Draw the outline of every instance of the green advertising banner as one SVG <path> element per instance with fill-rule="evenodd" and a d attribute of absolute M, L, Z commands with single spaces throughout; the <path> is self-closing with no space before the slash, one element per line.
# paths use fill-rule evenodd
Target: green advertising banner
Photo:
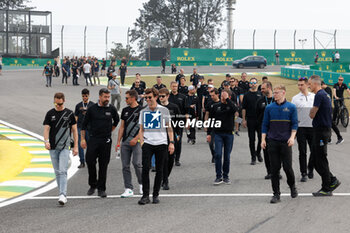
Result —
<path fill-rule="evenodd" d="M 5 69 L 7 67 L 11 69 L 40 69 L 44 67 L 48 60 L 49 61 L 50 61 L 53 65 L 54 61 L 53 59 L 40 59 L 20 58 L 8 58 L 4 57 L 2 60 Z"/>
<path fill-rule="evenodd" d="M 267 60 L 268 65 L 276 65 L 276 60 L 275 53 L 278 51 L 279 55 L 279 62 L 281 65 L 302 64 L 308 65 L 315 64 L 315 56 L 317 51 L 319 56 L 318 61 L 319 64 L 326 63 L 332 63 L 332 52 L 338 51 L 341 57 L 340 59 L 341 63 L 350 63 L 350 49 L 330 50 L 309 50 L 305 49 L 301 50 L 246 50 L 238 49 L 233 50 L 215 49 L 195 49 L 175 48 L 171 48 L 171 61 L 177 65 L 188 65 L 186 64 L 195 65 L 227 65 L 231 66 L 234 60 L 242 59 L 247 56 L 264 56 Z"/>
<path fill-rule="evenodd" d="M 326 71 L 331 72 L 342 73 L 346 73 L 350 72 L 350 70 L 349 63 L 326 63 L 322 64 L 319 64 L 310 66 L 310 69 L 315 70 Z"/>
<path fill-rule="evenodd" d="M 281 75 L 282 77 L 296 80 L 302 77 L 309 77 L 313 75 L 319 75 L 326 84 L 331 85 L 335 84 L 338 80 L 339 76 L 345 77 L 344 78 L 344 82 L 348 85 L 350 85 L 350 74 L 344 73 L 329 72 L 325 71 L 302 69 L 290 68 L 286 67 L 282 67 L 281 70 Z"/>

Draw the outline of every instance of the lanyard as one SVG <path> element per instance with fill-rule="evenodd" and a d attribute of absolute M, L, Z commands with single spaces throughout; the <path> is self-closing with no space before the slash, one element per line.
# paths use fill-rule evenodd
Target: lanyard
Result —
<path fill-rule="evenodd" d="M 267 103 L 266 107 L 267 106 L 273 102 L 274 98 L 273 96 L 270 103 L 268 103 L 268 100 L 266 96 L 265 95 L 266 105 Z"/>

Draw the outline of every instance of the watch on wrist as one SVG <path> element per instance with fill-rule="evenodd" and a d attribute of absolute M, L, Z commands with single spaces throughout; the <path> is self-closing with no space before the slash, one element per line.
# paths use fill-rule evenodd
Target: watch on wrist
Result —
<path fill-rule="evenodd" d="M 175 141 L 170 141 L 169 143 L 175 144 Z"/>

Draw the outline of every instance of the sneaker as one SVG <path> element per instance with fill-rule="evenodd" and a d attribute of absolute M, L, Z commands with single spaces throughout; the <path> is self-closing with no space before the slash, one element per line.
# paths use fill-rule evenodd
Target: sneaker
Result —
<path fill-rule="evenodd" d="M 223 180 L 224 184 L 229 185 L 231 184 L 231 182 L 229 178 L 224 178 Z"/>
<path fill-rule="evenodd" d="M 152 166 L 151 170 L 152 172 L 156 172 L 156 168 Z"/>
<path fill-rule="evenodd" d="M 270 201 L 271 204 L 275 204 L 280 202 L 280 196 L 278 195 L 274 195 Z"/>
<path fill-rule="evenodd" d="M 320 191 L 314 192 L 311 194 L 316 197 L 325 196 L 332 196 L 332 192 L 330 191 L 323 191 L 322 189 L 318 190 Z"/>
<path fill-rule="evenodd" d="M 330 186 L 330 189 L 332 193 L 341 183 L 338 179 L 337 179 L 333 182 L 332 183 Z"/>
<path fill-rule="evenodd" d="M 214 181 L 214 185 L 219 185 L 223 183 L 223 179 L 222 178 L 218 178 Z"/>
<path fill-rule="evenodd" d="M 264 177 L 266 180 L 271 179 L 271 174 L 268 174 Z"/>
<path fill-rule="evenodd" d="M 332 144 L 332 139 L 330 138 L 328 142 L 328 144 Z"/>
<path fill-rule="evenodd" d="M 341 138 L 337 140 L 336 145 L 340 144 L 344 142 L 344 140 L 345 139 Z"/>
<path fill-rule="evenodd" d="M 237 131 L 236 130 L 235 135 L 240 136 L 239 132 Z"/>
<path fill-rule="evenodd" d="M 308 176 L 309 179 L 313 179 L 314 176 L 313 171 L 309 171 Z"/>
<path fill-rule="evenodd" d="M 162 186 L 163 190 L 169 190 L 170 189 L 168 183 L 169 182 L 164 182 Z"/>
<path fill-rule="evenodd" d="M 290 188 L 291 192 L 291 196 L 292 198 L 296 198 L 298 195 L 298 194 L 297 190 L 295 186 L 294 186 Z"/>
<path fill-rule="evenodd" d="M 62 193 L 59 197 L 58 202 L 61 206 L 65 205 L 67 203 L 67 199 Z"/>
<path fill-rule="evenodd" d="M 259 162 L 263 162 L 263 159 L 261 155 L 259 154 L 258 153 L 257 158 Z"/>
<path fill-rule="evenodd" d="M 150 200 L 148 196 L 146 197 L 143 196 L 138 202 L 139 205 L 143 205 L 151 203 L 150 202 Z"/>
<path fill-rule="evenodd" d="M 307 175 L 306 174 L 302 174 L 302 178 L 301 178 L 300 182 L 306 182 L 307 180 Z"/>
<path fill-rule="evenodd" d="M 102 190 L 98 190 L 98 196 L 100 196 L 102 198 L 106 198 L 107 196 L 106 192 Z"/>
<path fill-rule="evenodd" d="M 250 164 L 251 165 L 256 165 L 256 161 L 254 160 L 252 160 Z"/>
<path fill-rule="evenodd" d="M 152 204 L 153 203 L 154 204 L 158 204 L 160 202 L 158 196 L 153 196 Z"/>
<path fill-rule="evenodd" d="M 216 158 L 212 157 L 211 163 L 215 163 L 215 159 Z"/>
<path fill-rule="evenodd" d="M 141 183 L 139 186 L 139 192 L 142 196 L 143 194 L 143 185 Z"/>
<path fill-rule="evenodd" d="M 87 195 L 90 196 L 94 194 L 96 189 L 94 188 L 89 187 L 91 188 L 87 191 Z"/>
<path fill-rule="evenodd" d="M 78 167 L 80 169 L 85 167 L 85 163 L 81 163 Z"/>
<path fill-rule="evenodd" d="M 175 164 L 175 166 L 181 166 L 181 163 L 178 161 L 176 161 Z"/>
<path fill-rule="evenodd" d="M 133 190 L 129 189 L 125 189 L 124 193 L 122 195 L 121 193 L 121 198 L 125 198 L 132 197 L 134 195 Z"/>

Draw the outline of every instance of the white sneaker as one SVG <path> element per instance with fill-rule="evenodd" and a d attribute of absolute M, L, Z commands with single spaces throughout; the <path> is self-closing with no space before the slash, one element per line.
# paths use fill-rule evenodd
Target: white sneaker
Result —
<path fill-rule="evenodd" d="M 142 196 L 143 194 L 143 185 L 141 183 L 139 186 L 139 192 Z"/>
<path fill-rule="evenodd" d="M 67 203 L 67 198 L 62 194 L 59 196 L 58 203 L 63 206 L 64 205 Z"/>
<path fill-rule="evenodd" d="M 132 197 L 134 194 L 132 190 L 130 189 L 125 189 L 125 191 L 122 195 L 121 193 L 121 198 L 125 198 Z"/>

